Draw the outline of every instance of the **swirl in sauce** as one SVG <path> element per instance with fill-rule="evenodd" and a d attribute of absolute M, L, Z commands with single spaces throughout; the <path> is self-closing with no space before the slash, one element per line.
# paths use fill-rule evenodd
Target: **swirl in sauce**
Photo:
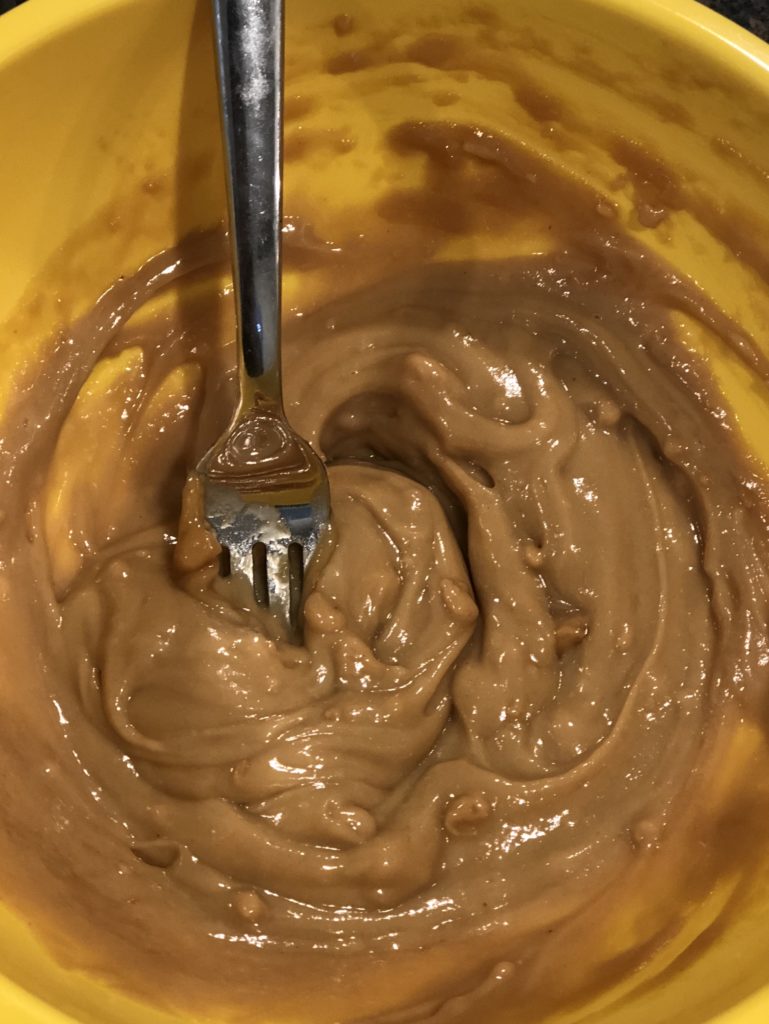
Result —
<path fill-rule="evenodd" d="M 711 797 L 722 760 L 746 720 L 758 720 L 767 685 L 769 601 L 763 480 L 740 447 L 704 368 L 676 339 L 670 311 L 681 311 L 727 341 L 733 328 L 702 296 L 618 232 L 587 193 L 573 210 L 573 243 L 544 256 L 503 262 L 426 264 L 339 298 L 291 323 L 285 340 L 289 415 L 330 465 L 334 528 L 307 581 L 303 645 L 288 644 L 268 615 L 246 605 L 216 571 L 217 546 L 200 524 L 195 480 L 189 479 L 180 519 L 178 499 L 186 475 L 222 424 L 231 390 L 216 388 L 216 368 L 232 356 L 229 296 L 209 289 L 183 331 L 174 304 L 145 319 L 134 315 L 163 286 L 218 260 L 220 245 L 204 241 L 154 260 L 108 295 L 52 354 L 47 415 L 26 398 L 4 422 L 3 478 L 19 515 L 2 525 L 4 576 L 25 595 L 1 610 L 4 662 L 28 695 L 14 707 L 28 731 L 2 754 L 13 781 L 29 772 L 26 794 L 9 797 L 5 818 L 40 861 L 13 869 L 44 893 L 69 894 L 65 913 L 49 907 L 52 924 L 104 942 L 87 961 L 154 999 L 161 979 L 172 1003 L 243 1006 L 257 998 L 270 1020 L 312 1009 L 314 1024 L 340 1020 L 407 1021 L 473 1019 L 515 999 L 523 1020 L 612 974 L 610 932 L 643 885 L 648 899 L 615 976 L 667 941 L 688 897 L 685 862 L 715 848 L 722 808 Z M 47 825 L 32 804 L 56 807 Z M 451 144 L 466 145 L 469 129 L 457 128 Z M 564 962 L 579 942 L 579 963 Z"/>

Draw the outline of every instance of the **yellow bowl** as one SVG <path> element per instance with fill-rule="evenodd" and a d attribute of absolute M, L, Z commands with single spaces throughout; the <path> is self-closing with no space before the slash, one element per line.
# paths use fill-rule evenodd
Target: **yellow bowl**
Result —
<path fill-rule="evenodd" d="M 390 190 L 419 184 L 422 167 L 414 155 L 386 156 L 385 135 L 400 120 L 451 118 L 508 134 L 613 198 L 625 227 L 704 287 L 746 330 L 760 337 L 769 320 L 769 48 L 689 0 L 397 0 L 343 0 L 357 30 L 348 36 L 339 0 L 290 0 L 288 33 L 287 212 L 311 212 L 318 234 L 329 238 L 354 216 L 375 231 L 371 211 Z M 0 288 L 0 404 L 11 395 L 16 370 L 58 325 L 82 313 L 108 284 L 178 238 L 221 221 L 224 206 L 207 0 L 36 0 L 0 20 L 0 217 L 4 254 Z M 586 1007 L 562 1013 L 562 1022 L 764 1024 L 769 1018 L 769 966 L 764 953 L 769 937 L 769 884 L 759 870 L 738 913 L 716 927 L 725 890 L 693 911 L 687 931 L 643 972 Z M 81 971 L 62 966 L 9 905 L 0 911 L 0 1019 L 11 1024 L 64 1024 L 68 1022 L 170 1024 L 183 1018 L 146 1006 Z M 707 353 L 750 443 L 769 464 L 768 395 L 727 352 L 690 330 L 689 342 Z M 502 227 L 444 238 L 431 257 L 498 256 L 546 244 L 541 238 Z M 409 253 L 409 224 L 390 223 L 384 240 L 396 260 Z M 287 305 L 313 294 L 313 276 L 291 271 L 286 280 Z M 710 929 L 699 956 L 682 956 L 687 944 Z M 655 203 L 669 211 L 655 226 Z M 617 935 L 617 950 L 633 937 Z"/>

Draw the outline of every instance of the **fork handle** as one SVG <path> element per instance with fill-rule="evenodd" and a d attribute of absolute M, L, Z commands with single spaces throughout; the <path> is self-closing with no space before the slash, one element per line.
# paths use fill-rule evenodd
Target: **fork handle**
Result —
<path fill-rule="evenodd" d="M 250 406 L 258 396 L 266 396 L 282 406 L 280 363 L 282 108 L 283 60 L 283 0 L 212 0 L 229 203 L 230 234 L 240 353 L 241 409 Z"/>

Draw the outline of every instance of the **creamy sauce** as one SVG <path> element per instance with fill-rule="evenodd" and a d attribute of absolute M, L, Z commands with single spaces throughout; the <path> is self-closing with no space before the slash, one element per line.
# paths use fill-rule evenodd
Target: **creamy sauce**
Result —
<path fill-rule="evenodd" d="M 226 421 L 233 402 L 233 328 L 230 294 L 203 288 L 185 312 L 171 302 L 142 317 L 143 308 L 175 280 L 204 280 L 221 268 L 222 239 L 200 239 L 152 260 L 53 345 L 48 361 L 2 422 L 0 460 L 7 514 L 0 528 L 0 653 L 6 707 L 2 735 L 5 882 L 53 935 L 74 937 L 70 956 L 156 1001 L 234 1009 L 258 1002 L 265 1020 L 310 1012 L 312 1022 L 471 1020 L 513 1001 L 523 1021 L 627 972 L 672 939 L 691 897 L 710 885 L 725 857 L 717 852 L 724 808 L 714 796 L 725 753 L 746 722 L 762 722 L 769 681 L 769 582 L 764 481 L 739 445 L 705 369 L 676 339 L 671 315 L 684 313 L 735 348 L 735 329 L 707 300 L 614 227 L 611 209 L 541 168 L 550 195 L 562 198 L 564 245 L 545 256 L 500 262 L 427 264 L 394 277 L 385 257 L 367 268 L 373 283 L 290 320 L 285 343 L 287 406 L 294 425 L 329 462 L 334 527 L 312 568 L 306 590 L 303 645 L 295 646 L 217 572 L 217 547 L 195 516 L 195 483 L 186 476 Z M 405 125 L 392 142 L 519 168 L 531 159 L 467 128 Z M 737 351 L 753 367 L 762 359 L 741 337 Z M 324 245 L 311 238 L 304 257 L 324 260 Z"/>

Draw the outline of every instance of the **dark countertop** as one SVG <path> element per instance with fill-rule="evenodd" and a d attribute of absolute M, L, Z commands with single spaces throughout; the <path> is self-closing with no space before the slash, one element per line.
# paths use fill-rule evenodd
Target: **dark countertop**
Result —
<path fill-rule="evenodd" d="M 750 30 L 765 40 L 769 41 L 769 0 L 701 0 L 710 8 L 732 19 Z"/>
<path fill-rule="evenodd" d="M 705 5 L 737 22 L 750 30 L 765 40 L 769 41 L 769 0 L 701 0 Z M 0 0 L 0 14 L 19 4 L 24 0 Z M 637 0 L 638 4 L 644 4 L 647 0 Z"/>

